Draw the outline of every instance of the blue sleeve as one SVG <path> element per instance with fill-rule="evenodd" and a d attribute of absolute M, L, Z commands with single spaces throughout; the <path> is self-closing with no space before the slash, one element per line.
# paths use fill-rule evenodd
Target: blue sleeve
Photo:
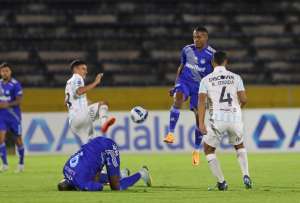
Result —
<path fill-rule="evenodd" d="M 183 48 L 181 52 L 181 64 L 185 64 L 186 62 L 186 57 L 185 48 Z"/>
<path fill-rule="evenodd" d="M 16 83 L 14 91 L 14 95 L 12 95 L 16 97 L 17 96 L 22 96 L 23 95 L 23 91 L 20 83 L 18 83 L 20 82 Z"/>
<path fill-rule="evenodd" d="M 114 176 L 120 176 L 120 161 L 119 152 L 114 150 L 109 150 L 109 154 L 107 150 L 106 153 L 107 155 L 106 160 L 106 165 L 107 173 L 109 177 Z"/>

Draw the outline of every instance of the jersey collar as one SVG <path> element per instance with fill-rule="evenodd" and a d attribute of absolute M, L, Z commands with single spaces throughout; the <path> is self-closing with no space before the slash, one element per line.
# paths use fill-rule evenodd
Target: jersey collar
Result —
<path fill-rule="evenodd" d="M 226 70 L 226 67 L 224 66 L 216 66 L 215 68 L 214 66 L 214 71 L 212 72 L 222 72 Z"/>

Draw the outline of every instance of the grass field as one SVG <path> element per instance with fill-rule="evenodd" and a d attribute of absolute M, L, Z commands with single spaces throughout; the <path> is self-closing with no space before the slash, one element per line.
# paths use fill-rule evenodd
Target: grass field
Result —
<path fill-rule="evenodd" d="M 300 154 L 292 153 L 294 154 L 249 154 L 250 171 L 255 187 L 251 190 L 244 189 L 238 164 L 234 154 L 217 154 L 221 162 L 225 177 L 229 185 L 229 190 L 225 192 L 207 190 L 208 186 L 215 186 L 215 180 L 211 175 L 203 156 L 201 165 L 197 167 L 192 167 L 190 162 L 191 158 L 189 154 L 170 154 L 164 155 L 154 154 L 126 155 L 121 155 L 122 167 L 128 167 L 133 172 L 137 171 L 141 165 L 145 164 L 149 166 L 153 177 L 153 188 L 144 188 L 142 180 L 135 186 L 126 191 L 120 192 L 111 192 L 107 186 L 103 192 L 58 192 L 56 186 L 58 181 L 62 178 L 61 170 L 67 156 L 30 156 L 26 158 L 26 172 L 17 175 L 13 172 L 18 160 L 15 156 L 9 156 L 10 166 L 10 170 L 4 173 L 0 173 L 0 203 L 20 202 L 36 203 L 47 202 L 51 203 L 60 202 L 66 203 L 71 202 L 99 203 L 110 202 L 204 202 L 262 202 L 266 203 L 271 202 L 300 202 Z"/>

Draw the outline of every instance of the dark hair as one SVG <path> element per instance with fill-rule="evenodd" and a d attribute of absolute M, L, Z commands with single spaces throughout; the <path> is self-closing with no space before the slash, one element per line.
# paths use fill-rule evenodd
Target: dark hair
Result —
<path fill-rule="evenodd" d="M 204 32 L 208 34 L 208 30 L 203 26 L 198 26 L 194 28 L 194 31 L 199 32 Z"/>
<path fill-rule="evenodd" d="M 73 191 L 77 189 L 66 180 L 64 179 L 60 182 L 59 182 L 57 186 L 59 191 Z"/>
<path fill-rule="evenodd" d="M 71 72 L 72 70 L 73 72 L 73 70 L 76 66 L 83 65 L 87 65 L 85 61 L 76 59 L 77 60 L 72 61 L 70 65 Z"/>
<path fill-rule="evenodd" d="M 216 53 L 215 51 L 213 58 L 213 62 L 214 62 L 218 65 L 222 65 L 220 64 L 224 63 L 224 61 L 228 59 L 227 56 L 227 54 L 225 52 L 221 51 L 217 51 Z"/>
<path fill-rule="evenodd" d="M 1 65 L 0 63 L 0 69 L 5 68 L 3 67 L 7 67 L 11 69 L 11 65 L 5 62 L 4 61 Z"/>

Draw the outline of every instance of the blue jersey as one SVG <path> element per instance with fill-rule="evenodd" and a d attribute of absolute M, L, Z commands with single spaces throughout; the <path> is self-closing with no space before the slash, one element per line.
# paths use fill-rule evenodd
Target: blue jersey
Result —
<path fill-rule="evenodd" d="M 4 83 L 3 79 L 0 80 L 0 102 L 10 102 L 15 101 L 17 96 L 22 96 L 23 93 L 21 85 L 18 81 L 13 78 L 9 81 L 10 82 Z M 19 106 L 15 106 L 5 109 L 0 109 L 0 116 L 12 116 L 16 118 L 17 120 L 21 120 L 21 111 Z"/>
<path fill-rule="evenodd" d="M 206 47 L 201 50 L 197 49 L 195 45 L 191 44 L 184 47 L 181 52 L 181 63 L 183 66 L 183 68 L 179 77 L 179 79 L 196 85 L 198 87 L 201 80 L 201 79 L 213 71 L 213 68 L 211 63 L 215 50 L 211 47 L 207 45 Z"/>
<path fill-rule="evenodd" d="M 100 136 L 102 137 L 96 137 L 86 144 L 82 146 L 80 150 L 70 157 L 70 159 L 66 163 L 64 167 L 63 171 L 65 178 L 69 181 L 76 187 L 81 190 L 85 190 L 89 182 L 93 181 L 97 173 L 101 171 L 104 166 L 106 166 L 108 176 L 120 176 L 120 161 L 118 148 L 116 144 L 113 140 Z"/>

